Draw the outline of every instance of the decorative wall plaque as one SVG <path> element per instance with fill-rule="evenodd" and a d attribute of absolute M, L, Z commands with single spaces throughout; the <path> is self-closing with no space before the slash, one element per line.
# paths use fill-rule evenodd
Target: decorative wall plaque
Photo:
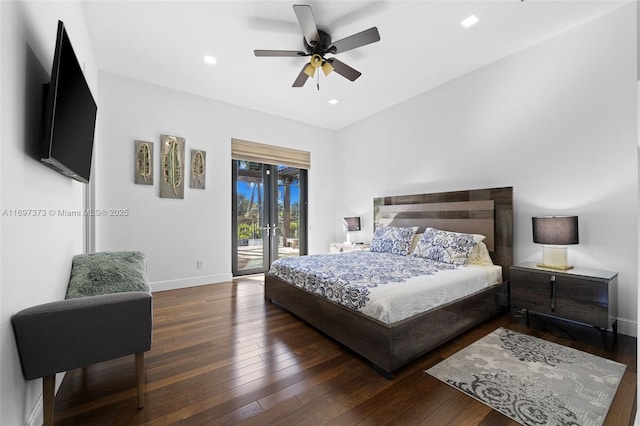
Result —
<path fill-rule="evenodd" d="M 201 150 L 197 150 L 191 149 L 191 169 L 190 188 L 197 189 L 205 189 L 206 177 L 206 152 Z"/>
<path fill-rule="evenodd" d="M 173 198 L 184 199 L 184 162 L 185 138 L 167 135 L 161 135 L 161 152 L 160 165 L 161 169 L 160 188 L 160 198 Z"/>
<path fill-rule="evenodd" d="M 153 185 L 153 143 L 139 140 L 134 141 L 135 155 L 134 184 Z"/>

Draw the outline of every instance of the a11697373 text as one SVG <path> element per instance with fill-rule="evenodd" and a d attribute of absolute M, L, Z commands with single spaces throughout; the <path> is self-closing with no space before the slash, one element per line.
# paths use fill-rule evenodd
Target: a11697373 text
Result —
<path fill-rule="evenodd" d="M 124 217 L 129 216 L 130 212 L 129 208 L 109 208 L 105 209 L 2 209 L 2 217 L 85 217 L 90 216 L 101 217 Z"/>

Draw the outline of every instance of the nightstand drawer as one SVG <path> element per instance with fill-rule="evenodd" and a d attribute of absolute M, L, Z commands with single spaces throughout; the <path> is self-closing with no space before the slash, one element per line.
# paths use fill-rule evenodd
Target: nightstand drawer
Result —
<path fill-rule="evenodd" d="M 552 298 L 552 286 L 548 275 L 537 273 L 512 269 L 510 275 L 510 302 L 513 307 L 529 309 L 540 313 L 553 314 L 554 310 L 551 304 Z"/>
<path fill-rule="evenodd" d="M 609 328 L 609 306 L 611 306 L 609 299 L 608 288 L 610 284 L 608 282 L 587 280 L 560 276 L 556 276 L 556 315 L 603 328 Z"/>

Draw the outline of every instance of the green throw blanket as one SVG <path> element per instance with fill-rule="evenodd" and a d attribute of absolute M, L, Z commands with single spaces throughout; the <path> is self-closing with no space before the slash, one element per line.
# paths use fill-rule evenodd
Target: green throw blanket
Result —
<path fill-rule="evenodd" d="M 67 299 L 121 292 L 140 291 L 150 292 L 147 282 L 147 276 L 145 270 L 145 263 L 146 257 L 144 253 L 135 251 L 123 251 L 121 252 L 105 252 L 77 255 L 73 258 L 71 274 L 66 296 Z"/>

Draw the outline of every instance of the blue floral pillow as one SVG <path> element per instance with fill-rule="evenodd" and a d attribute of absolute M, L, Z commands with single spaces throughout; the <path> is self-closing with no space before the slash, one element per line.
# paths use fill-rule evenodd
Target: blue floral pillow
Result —
<path fill-rule="evenodd" d="M 415 248 L 413 256 L 426 258 L 431 260 L 443 262 L 456 265 L 467 265 L 469 256 L 474 246 L 474 237 L 470 234 L 445 231 L 432 228 L 427 228 Z"/>
<path fill-rule="evenodd" d="M 409 252 L 412 240 L 417 228 L 405 227 L 388 227 L 380 227 L 376 229 L 370 245 L 370 251 L 375 252 L 382 252 L 396 254 L 406 256 Z"/>

